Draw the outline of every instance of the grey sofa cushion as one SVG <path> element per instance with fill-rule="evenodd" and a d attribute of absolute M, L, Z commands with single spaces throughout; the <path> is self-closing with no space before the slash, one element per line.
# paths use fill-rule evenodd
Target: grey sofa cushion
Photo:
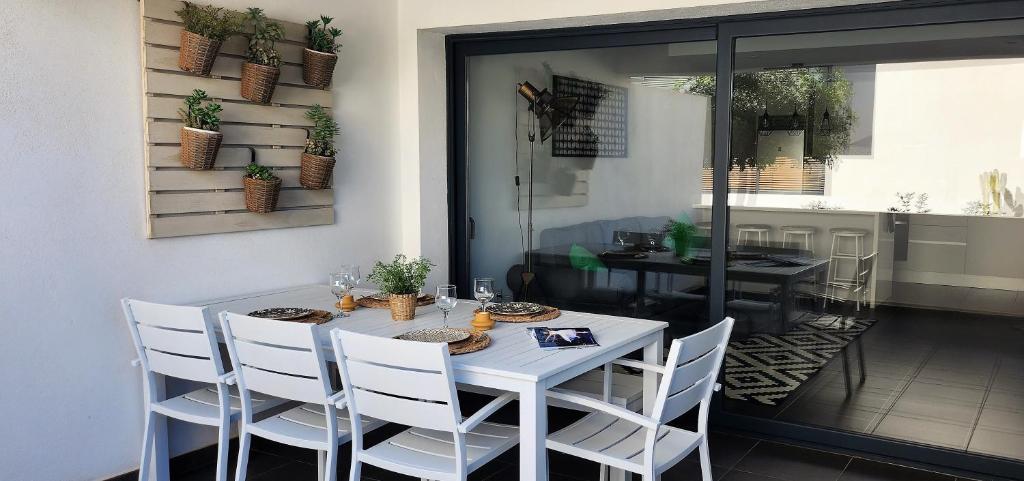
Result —
<path fill-rule="evenodd" d="M 614 243 L 614 231 L 645 232 L 660 231 L 671 219 L 667 216 L 650 217 L 636 216 L 612 220 L 599 220 L 562 227 L 550 228 L 541 231 L 539 239 L 539 247 L 549 247 L 562 245 L 596 243 Z"/>

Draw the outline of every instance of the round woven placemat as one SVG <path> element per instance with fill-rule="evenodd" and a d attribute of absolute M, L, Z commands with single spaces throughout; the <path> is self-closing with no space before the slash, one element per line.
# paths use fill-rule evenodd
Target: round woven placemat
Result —
<path fill-rule="evenodd" d="M 540 313 L 531 315 L 503 315 L 494 313 L 490 313 L 491 319 L 498 322 L 519 323 L 527 323 L 551 320 L 560 316 L 560 310 L 557 308 L 549 306 L 543 306 L 545 310 Z M 475 313 L 480 312 L 479 308 L 474 311 Z"/>
<path fill-rule="evenodd" d="M 331 320 L 334 318 L 334 314 L 328 311 L 322 310 L 314 310 L 311 314 L 307 316 L 295 319 L 288 320 L 283 322 L 292 322 L 316 324 L 322 324 Z"/>
<path fill-rule="evenodd" d="M 364 296 L 357 299 L 356 302 L 359 306 L 370 308 L 390 308 L 389 301 L 385 299 L 380 299 L 370 296 Z M 434 296 L 429 294 L 417 299 L 417 306 L 424 306 L 434 304 Z"/>
<path fill-rule="evenodd" d="M 471 329 L 461 329 L 470 333 L 470 338 L 456 343 L 452 343 L 448 346 L 450 355 L 457 355 L 475 352 L 486 348 L 491 343 L 491 338 L 484 332 Z"/>

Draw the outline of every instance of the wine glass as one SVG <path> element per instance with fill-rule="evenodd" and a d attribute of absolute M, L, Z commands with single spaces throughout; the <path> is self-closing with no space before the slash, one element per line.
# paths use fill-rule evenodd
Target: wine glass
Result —
<path fill-rule="evenodd" d="M 620 247 L 625 248 L 625 244 L 627 236 L 627 233 L 624 231 L 616 231 L 615 233 L 616 239 L 620 246 Z"/>
<path fill-rule="evenodd" d="M 350 296 L 351 290 L 361 281 L 361 277 L 358 265 L 345 265 L 337 272 L 330 275 L 330 283 L 332 292 L 339 300 L 339 310 L 340 316 L 345 317 L 349 316 L 344 311 L 345 298 Z"/>
<path fill-rule="evenodd" d="M 456 305 L 458 301 L 456 290 L 456 285 L 439 285 L 436 290 L 435 305 L 443 312 L 443 324 L 446 329 L 448 327 L 447 322 L 448 314 Z"/>
<path fill-rule="evenodd" d="M 346 288 L 347 284 L 346 278 L 348 274 L 341 272 L 330 273 L 330 282 L 331 292 L 338 298 L 338 302 L 336 305 L 338 312 L 337 316 L 345 316 L 344 312 L 341 309 L 341 300 L 347 292 Z"/>
<path fill-rule="evenodd" d="M 474 278 L 474 296 L 480 303 L 480 312 L 486 312 L 486 303 L 493 299 L 495 295 L 492 278 Z"/>

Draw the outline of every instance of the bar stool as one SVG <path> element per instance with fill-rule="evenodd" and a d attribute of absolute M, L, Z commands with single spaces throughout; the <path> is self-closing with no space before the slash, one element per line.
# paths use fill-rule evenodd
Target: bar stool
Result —
<path fill-rule="evenodd" d="M 861 265 L 865 258 L 864 240 L 869 233 L 867 229 L 853 228 L 833 228 L 829 230 L 832 235 L 832 244 L 830 252 L 830 261 L 826 280 L 823 307 L 827 306 L 829 299 L 844 300 L 835 295 L 838 288 L 852 292 L 858 292 L 862 290 L 863 285 L 866 281 L 861 274 Z M 842 277 L 839 272 L 839 261 L 853 261 L 853 275 L 849 277 Z M 843 250 L 841 245 L 845 240 L 847 244 L 853 243 L 853 252 Z M 859 311 L 861 300 L 857 299 L 857 310 Z"/>
<path fill-rule="evenodd" d="M 788 246 L 791 238 L 795 248 L 801 248 L 801 241 L 800 237 L 802 236 L 802 249 L 808 251 L 813 257 L 814 251 L 814 235 L 817 231 L 817 228 L 813 226 L 795 225 L 785 225 L 780 228 L 783 236 L 782 239 L 783 248 Z"/>
<path fill-rule="evenodd" d="M 738 232 L 737 239 L 737 245 L 743 245 L 748 244 L 751 234 L 756 234 L 757 238 L 757 246 L 768 247 L 769 236 L 772 226 L 765 224 L 737 224 L 736 228 Z"/>
<path fill-rule="evenodd" d="M 698 222 L 694 224 L 698 231 L 698 235 L 706 237 L 710 237 L 712 228 L 712 222 L 708 221 L 701 221 L 703 222 Z"/>

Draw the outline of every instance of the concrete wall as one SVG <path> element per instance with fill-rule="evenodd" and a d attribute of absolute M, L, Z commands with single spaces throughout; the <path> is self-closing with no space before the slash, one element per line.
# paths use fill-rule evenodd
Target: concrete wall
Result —
<path fill-rule="evenodd" d="M 142 432 L 141 383 L 138 369 L 128 365 L 135 353 L 117 301 L 126 295 L 161 302 L 187 302 L 321 281 L 342 262 L 368 265 L 375 259 L 392 255 L 398 249 L 397 190 L 391 183 L 397 160 L 397 70 L 394 2 L 303 0 L 292 2 L 220 0 L 216 4 L 237 8 L 262 5 L 270 16 L 300 22 L 323 13 L 338 18 L 346 34 L 334 88 L 337 117 L 342 129 L 336 185 L 336 225 L 157 240 L 146 240 L 139 36 L 139 3 L 134 0 L 61 1 L 5 0 L 0 7 L 0 146 L 0 301 L 3 330 L 0 352 L 0 412 L 4 413 L 0 451 L 0 479 L 15 481 L 66 481 L 102 479 L 136 468 Z M 181 453 L 212 439 L 213 430 L 180 431 L 172 425 L 172 450 Z"/>

